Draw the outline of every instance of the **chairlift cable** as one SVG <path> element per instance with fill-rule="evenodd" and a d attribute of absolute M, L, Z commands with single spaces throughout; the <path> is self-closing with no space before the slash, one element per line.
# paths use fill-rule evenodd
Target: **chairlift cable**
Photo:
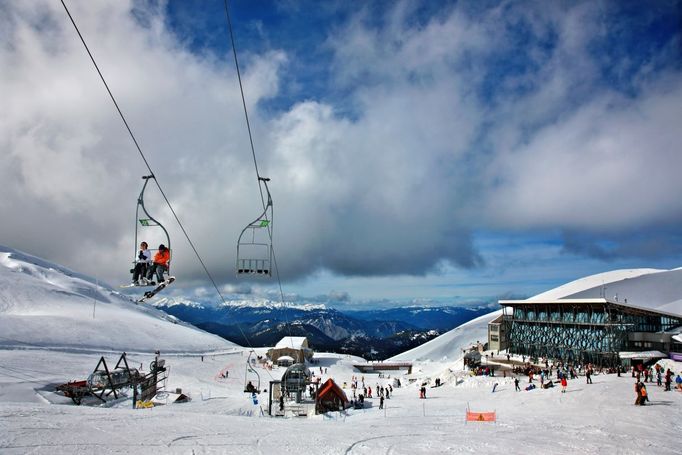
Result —
<path fill-rule="evenodd" d="M 81 33 L 64 0 L 60 0 L 85 49 L 119 114 L 136 148 L 150 173 L 155 176 L 153 171 L 116 100 L 106 81 L 83 36 Z M 170 202 L 162 188 L 156 176 L 154 181 L 179 226 L 205 272 L 223 303 L 228 304 L 218 286 L 208 269 Z M 255 351 L 250 341 L 238 323 L 237 326 L 251 351 Z"/>
<path fill-rule="evenodd" d="M 251 150 L 256 174 L 262 203 L 264 210 L 266 206 L 261 185 L 261 177 L 258 168 L 258 166 L 250 123 L 247 106 L 245 101 L 245 97 L 237 55 L 232 24 L 227 0 L 224 0 L 224 6 L 230 37 L 231 44 L 240 90 L 243 107 L 250 143 Z"/>
<path fill-rule="evenodd" d="M 252 132 L 250 124 L 241 75 L 237 54 L 231 17 L 229 11 L 228 0 L 224 0 L 224 6 L 227 23 L 229 31 L 230 39 L 240 90 L 245 118 L 249 137 L 251 150 L 263 208 L 267 214 L 266 204 L 264 198 L 261 181 L 265 184 L 268 195 L 268 203 L 271 204 L 270 193 L 266 181 L 261 177 L 259 173 Z M 280 294 L 281 303 L 285 306 L 284 312 L 286 325 L 290 338 L 292 337 L 291 330 L 287 315 L 282 286 L 277 264 L 273 242 L 272 229 L 269 225 L 267 229 L 270 242 L 270 247 L 272 252 L 273 262 L 275 273 L 278 283 Z"/>
<path fill-rule="evenodd" d="M 156 175 L 153 171 L 130 127 L 115 98 L 97 64 L 94 58 L 71 14 L 63 0 L 60 0 L 66 11 L 95 68 L 119 114 L 127 130 L 147 168 L 152 175 Z M 154 181 L 160 192 L 191 247 L 213 284 L 218 289 L 216 284 L 202 259 L 169 200 L 162 188 L 157 178 L 155 176 Z"/>

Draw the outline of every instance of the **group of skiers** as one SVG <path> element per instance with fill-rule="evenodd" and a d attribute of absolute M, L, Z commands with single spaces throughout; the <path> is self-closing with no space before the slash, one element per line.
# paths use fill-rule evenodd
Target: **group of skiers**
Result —
<path fill-rule="evenodd" d="M 636 380 L 638 384 L 641 380 L 643 383 L 650 382 L 654 382 L 654 377 L 658 387 L 665 386 L 664 391 L 671 391 L 673 373 L 669 368 L 663 373 L 664 368 L 658 363 L 651 367 L 645 367 L 641 364 L 632 367 L 632 377 L 637 379 Z M 682 390 L 682 378 L 679 374 L 675 380 L 676 384 L 676 388 Z"/>
<path fill-rule="evenodd" d="M 132 281 L 132 285 L 138 286 L 151 285 L 164 281 L 163 273 L 168 273 L 170 257 L 170 252 L 164 244 L 160 244 L 156 253 L 153 259 L 147 243 L 143 241 L 140 245 L 140 249 L 135 262 L 135 266 L 132 271 L 133 275 Z M 155 274 L 158 281 L 152 280 Z"/>
<path fill-rule="evenodd" d="M 365 398 L 375 398 L 374 392 L 379 399 L 379 409 L 384 409 L 384 400 L 389 399 L 393 392 L 393 388 L 391 384 L 384 386 L 377 383 L 374 389 L 370 386 L 365 384 L 365 379 L 363 375 L 360 379 L 356 376 L 352 376 L 350 383 L 350 388 L 352 391 L 352 397 L 350 401 L 350 406 L 354 408 L 363 408 Z M 348 386 L 348 382 L 343 382 L 343 389 L 345 390 Z"/>

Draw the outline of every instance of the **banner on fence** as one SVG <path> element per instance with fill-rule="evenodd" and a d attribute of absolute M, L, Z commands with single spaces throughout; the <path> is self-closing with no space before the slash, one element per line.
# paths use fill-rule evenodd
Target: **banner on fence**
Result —
<path fill-rule="evenodd" d="M 496 412 L 482 412 L 466 411 L 466 421 L 487 421 L 496 422 Z"/>

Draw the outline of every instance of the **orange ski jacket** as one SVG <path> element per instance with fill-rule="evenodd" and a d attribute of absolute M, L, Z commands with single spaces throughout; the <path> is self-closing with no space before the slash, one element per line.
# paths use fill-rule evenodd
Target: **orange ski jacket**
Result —
<path fill-rule="evenodd" d="M 170 259 L 170 255 L 169 250 L 165 250 L 163 251 L 159 251 L 155 254 L 154 259 L 154 263 L 162 265 L 167 266 Z"/>

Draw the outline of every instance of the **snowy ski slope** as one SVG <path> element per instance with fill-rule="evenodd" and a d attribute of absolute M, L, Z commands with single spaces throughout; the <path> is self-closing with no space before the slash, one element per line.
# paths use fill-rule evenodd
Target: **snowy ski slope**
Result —
<path fill-rule="evenodd" d="M 95 279 L 69 270 L 63 267 L 0 245 L 0 347 L 67 349 L 151 352 L 157 349 L 167 352 L 201 352 L 235 348 L 234 344 L 179 321 L 163 312 L 150 307 L 136 304 L 104 283 L 98 283 Z"/>

